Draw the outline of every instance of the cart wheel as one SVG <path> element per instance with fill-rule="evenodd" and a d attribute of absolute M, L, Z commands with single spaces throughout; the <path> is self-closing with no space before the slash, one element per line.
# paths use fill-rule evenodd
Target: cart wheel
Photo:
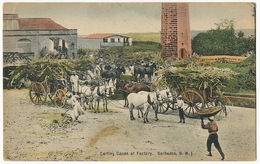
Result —
<path fill-rule="evenodd" d="M 30 87 L 29 94 L 30 99 L 34 104 L 39 105 L 37 104 L 42 104 L 46 102 L 47 95 L 45 87 L 40 83 L 39 82 L 36 82 L 32 83 Z"/>
<path fill-rule="evenodd" d="M 163 114 L 167 112 L 169 108 L 169 106 L 168 102 L 160 102 L 159 105 L 158 109 L 158 113 Z"/>
<path fill-rule="evenodd" d="M 184 112 L 185 116 L 192 118 L 195 118 L 199 116 L 196 112 L 196 111 L 200 111 L 204 106 L 204 100 L 203 98 L 197 91 L 193 90 L 186 90 L 182 93 L 183 99 L 185 104 L 183 110 L 184 108 Z"/>
<path fill-rule="evenodd" d="M 55 105 L 55 106 L 60 107 L 64 107 L 66 103 L 66 98 L 65 100 L 66 95 L 66 91 L 62 89 L 60 89 L 56 90 L 53 100 Z"/>

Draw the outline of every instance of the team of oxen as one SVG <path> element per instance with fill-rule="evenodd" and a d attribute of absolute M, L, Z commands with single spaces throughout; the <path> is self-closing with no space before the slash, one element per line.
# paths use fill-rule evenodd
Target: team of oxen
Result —
<path fill-rule="evenodd" d="M 101 101 L 103 103 L 102 107 L 104 112 L 108 112 L 108 106 L 109 98 L 114 95 L 116 90 L 122 91 L 125 102 L 123 107 L 128 107 L 130 112 L 130 119 L 134 120 L 133 110 L 137 108 L 138 114 L 138 118 L 143 117 L 144 123 L 148 122 L 148 114 L 150 109 L 153 109 L 155 113 L 155 120 L 157 121 L 158 106 L 160 102 L 167 98 L 168 99 L 172 97 L 170 90 L 166 88 L 158 90 L 151 90 L 149 86 L 156 76 L 154 74 L 155 70 L 157 69 L 155 63 L 145 64 L 141 63 L 140 65 L 120 66 L 122 65 L 109 65 L 111 64 L 101 65 L 97 64 L 82 74 L 73 72 L 70 78 L 71 88 L 71 92 L 68 92 L 67 97 L 72 105 L 74 109 L 67 111 L 73 120 L 77 120 L 80 115 L 84 114 L 84 110 L 88 108 L 94 110 L 95 114 L 100 112 L 99 105 Z M 123 74 L 134 76 L 138 82 L 136 83 L 132 83 L 125 81 L 120 80 L 120 75 Z"/>

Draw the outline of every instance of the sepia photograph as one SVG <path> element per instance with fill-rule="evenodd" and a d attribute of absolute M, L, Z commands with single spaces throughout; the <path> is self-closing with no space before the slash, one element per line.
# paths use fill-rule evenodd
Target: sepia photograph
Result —
<path fill-rule="evenodd" d="M 153 162 L 192 162 L 257 162 L 257 157 L 256 67 L 256 23 L 257 3 L 253 1 L 225 2 L 183 2 L 179 1 L 137 2 L 113 2 L 83 1 L 67 2 L 63 1 L 49 2 L 3 1 L 2 6 L 2 70 L 1 74 L 2 110 L 2 162 L 32 161 L 37 162 L 129 162 Z"/>

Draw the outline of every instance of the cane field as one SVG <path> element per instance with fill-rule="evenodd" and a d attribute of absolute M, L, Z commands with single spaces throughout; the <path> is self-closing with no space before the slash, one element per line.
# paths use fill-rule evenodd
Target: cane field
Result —
<path fill-rule="evenodd" d="M 128 36 L 134 39 L 132 40 L 135 41 L 148 41 L 160 43 L 161 42 L 160 38 L 161 40 L 160 36 L 161 37 L 160 33 L 125 33 L 124 35 Z"/>

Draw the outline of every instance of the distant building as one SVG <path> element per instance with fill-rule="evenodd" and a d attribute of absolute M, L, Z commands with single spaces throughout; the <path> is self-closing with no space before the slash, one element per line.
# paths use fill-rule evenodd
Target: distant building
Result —
<path fill-rule="evenodd" d="M 190 33 L 189 12 L 189 8 L 188 3 L 162 3 L 161 27 L 161 31 L 162 57 L 165 59 L 185 59 L 191 56 L 191 42 Z"/>
<path fill-rule="evenodd" d="M 84 48 L 87 49 L 99 49 L 112 47 L 125 46 L 132 46 L 132 38 L 123 35 L 115 34 L 93 34 L 82 38 L 78 38 L 78 49 Z"/>
<path fill-rule="evenodd" d="M 61 54 L 68 58 L 76 57 L 77 51 L 77 29 L 68 29 L 58 24 L 49 18 L 19 18 L 17 14 L 3 14 L 3 53 L 20 53 L 25 55 L 29 55 L 35 57 L 39 57 L 46 54 L 50 52 Z"/>

